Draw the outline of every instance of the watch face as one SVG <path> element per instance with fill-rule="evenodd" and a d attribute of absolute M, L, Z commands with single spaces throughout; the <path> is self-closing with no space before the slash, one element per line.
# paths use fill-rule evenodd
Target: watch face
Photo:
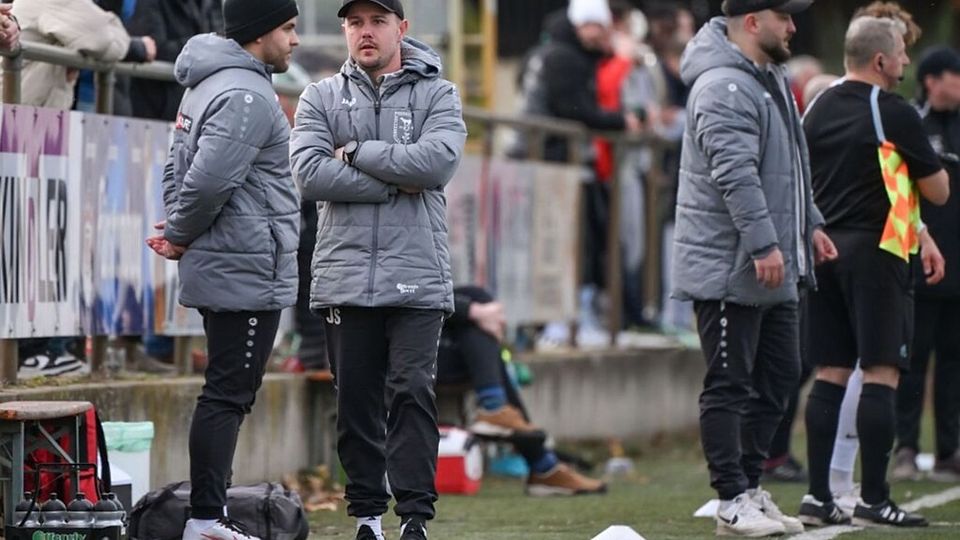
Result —
<path fill-rule="evenodd" d="M 344 150 L 344 152 L 349 154 L 355 152 L 358 146 L 358 142 L 356 141 L 350 141 L 345 145 Z"/>

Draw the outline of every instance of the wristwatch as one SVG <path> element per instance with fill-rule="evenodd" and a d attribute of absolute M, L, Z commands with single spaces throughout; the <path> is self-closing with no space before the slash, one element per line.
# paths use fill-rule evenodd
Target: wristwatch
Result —
<path fill-rule="evenodd" d="M 343 155 L 343 159 L 347 164 L 352 165 L 354 160 L 355 155 L 359 147 L 359 143 L 355 140 L 353 140 L 348 142 L 344 145 L 342 155 Z"/>

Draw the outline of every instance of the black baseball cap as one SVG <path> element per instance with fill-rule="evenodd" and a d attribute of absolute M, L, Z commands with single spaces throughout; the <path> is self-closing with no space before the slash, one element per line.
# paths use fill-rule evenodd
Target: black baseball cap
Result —
<path fill-rule="evenodd" d="M 939 76 L 948 71 L 953 73 L 960 74 L 960 55 L 955 49 L 948 47 L 934 47 L 925 51 L 918 64 L 916 72 L 917 80 L 922 83 L 927 75 Z"/>
<path fill-rule="evenodd" d="M 367 1 L 380 6 L 386 10 L 399 16 L 400 19 L 405 19 L 403 8 L 400 0 L 343 0 L 341 7 L 336 15 L 342 18 L 346 16 L 350 6 L 360 1 Z"/>
<path fill-rule="evenodd" d="M 727 16 L 738 16 L 770 9 L 781 13 L 796 14 L 801 12 L 810 7 L 815 0 L 724 0 L 721 10 Z"/>

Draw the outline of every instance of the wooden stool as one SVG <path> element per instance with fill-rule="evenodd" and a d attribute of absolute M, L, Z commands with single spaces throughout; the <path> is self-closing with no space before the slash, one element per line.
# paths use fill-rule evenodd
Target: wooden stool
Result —
<path fill-rule="evenodd" d="M 23 493 L 24 485 L 24 461 L 26 456 L 40 448 L 50 450 L 68 463 L 78 463 L 81 418 L 84 413 L 94 407 L 88 402 L 52 401 L 23 401 L 0 403 L 0 486 L 0 495 L 3 499 L 4 525 L 12 525 L 14 509 Z M 65 436 L 71 440 L 72 455 L 61 447 L 57 440 Z M 71 471 L 73 486 L 79 486 L 79 472 L 75 468 Z M 67 494 L 60 494 L 62 499 L 67 500 Z"/>

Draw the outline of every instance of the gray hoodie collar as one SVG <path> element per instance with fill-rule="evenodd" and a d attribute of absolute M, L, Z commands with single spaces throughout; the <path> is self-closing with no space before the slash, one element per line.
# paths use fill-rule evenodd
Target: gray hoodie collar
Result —
<path fill-rule="evenodd" d="M 272 67 L 265 64 L 256 58 L 244 49 L 234 40 L 221 37 L 213 33 L 197 35 L 189 39 L 177 59 L 174 68 L 175 77 L 182 86 L 192 88 L 213 74 L 225 69 L 234 68 L 246 69 L 261 75 L 269 80 L 272 72 Z"/>
<path fill-rule="evenodd" d="M 736 68 L 756 76 L 762 73 L 756 64 L 744 55 L 742 51 L 727 38 L 727 19 L 723 17 L 715 17 L 704 25 L 687 46 L 681 59 L 680 75 L 684 83 L 689 87 L 704 73 L 712 68 L 725 67 Z"/>
<path fill-rule="evenodd" d="M 412 77 L 423 79 L 439 78 L 442 73 L 442 62 L 439 55 L 429 46 L 411 37 L 404 37 L 401 46 L 402 67 L 398 72 L 385 76 L 384 83 L 389 84 L 405 82 Z M 353 59 L 349 58 L 342 66 L 341 71 L 345 76 L 370 81 L 366 74 L 356 63 Z"/>

